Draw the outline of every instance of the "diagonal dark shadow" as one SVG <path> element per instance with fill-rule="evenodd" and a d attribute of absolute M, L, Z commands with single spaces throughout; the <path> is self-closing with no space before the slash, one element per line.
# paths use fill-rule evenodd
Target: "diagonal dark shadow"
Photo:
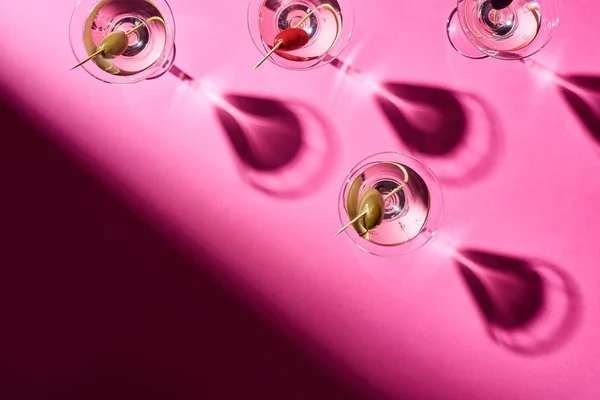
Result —
<path fill-rule="evenodd" d="M 198 81 L 174 65 L 169 71 L 188 86 L 203 92 L 211 99 L 216 116 L 236 156 L 241 176 L 253 187 L 269 195 L 281 198 L 295 198 L 305 196 L 319 189 L 327 177 L 336 156 L 333 130 L 326 118 L 316 109 L 302 102 L 264 97 L 249 94 L 227 93 L 219 96 L 204 89 L 202 82 Z"/>
<path fill-rule="evenodd" d="M 209 273 L 219 265 L 206 253 L 192 260 L 149 226 L 53 144 L 43 139 L 46 134 L 15 112 L 0 96 L 0 120 L 2 124 L 0 167 L 2 230 L 5 245 L 0 255 L 0 297 L 3 306 L 0 348 L 2 371 L 0 399 L 187 399 L 218 398 L 229 399 L 384 398 L 344 366 L 333 361 L 327 367 L 313 362 L 306 349 L 286 338 L 252 308 L 230 293 L 231 289 Z M 326 355 L 326 351 L 306 342 L 310 350 Z"/>
<path fill-rule="evenodd" d="M 552 264 L 542 260 L 521 258 L 492 252 L 469 249 L 462 249 L 456 259 L 459 270 L 474 300 L 486 322 L 489 333 L 496 342 L 515 352 L 526 355 L 535 355 L 547 353 L 555 350 L 566 343 L 577 327 L 580 315 L 581 301 L 577 286 L 567 273 Z"/>

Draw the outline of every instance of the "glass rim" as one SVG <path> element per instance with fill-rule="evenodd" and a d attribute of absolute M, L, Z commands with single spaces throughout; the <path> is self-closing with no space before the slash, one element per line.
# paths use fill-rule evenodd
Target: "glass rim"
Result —
<path fill-rule="evenodd" d="M 554 36 L 560 24 L 560 20 L 561 0 L 534 0 L 537 2 L 541 1 L 544 3 L 553 3 L 556 10 L 555 11 L 556 16 L 555 21 L 555 25 L 552 29 L 546 30 L 547 37 L 545 38 L 543 43 L 541 43 L 532 51 L 522 55 L 508 51 L 498 51 L 502 54 L 514 54 L 513 58 L 490 53 L 475 37 L 475 36 L 470 29 L 462 29 L 463 33 L 467 39 L 477 50 L 481 52 L 483 56 L 498 60 L 509 61 L 517 61 L 525 59 L 536 54 L 546 47 Z M 468 0 L 456 0 L 456 7 L 452 12 L 449 17 L 446 24 L 448 38 L 450 39 L 448 31 L 452 18 L 455 14 L 458 19 L 458 23 L 461 28 L 463 27 L 463 19 L 458 11 L 460 4 L 465 2 Z M 451 39 L 450 41 L 452 47 L 463 56 L 473 59 L 482 59 L 478 57 L 471 57 L 466 55 L 455 46 Z M 536 40 L 537 36 L 532 42 L 528 44 L 520 50 L 527 49 Z M 478 2 L 480 0 L 474 0 Z"/>
<path fill-rule="evenodd" d="M 355 23 L 355 12 L 352 0 L 335 0 L 339 3 L 347 3 L 347 6 L 342 9 L 342 4 L 340 4 L 340 8 L 345 15 L 350 15 L 349 19 L 351 24 L 347 37 L 337 50 L 335 55 L 329 52 L 314 60 L 314 64 L 300 66 L 296 68 L 284 65 L 271 57 L 267 60 L 279 67 L 289 70 L 300 71 L 307 71 L 319 68 L 331 63 L 341 55 L 348 46 L 353 35 Z M 263 57 L 267 52 L 262 45 L 262 41 L 257 41 L 251 25 L 251 14 L 257 9 L 267 0 L 249 0 L 247 10 L 247 21 L 246 26 L 251 39 L 255 47 Z M 341 40 L 341 34 L 334 45 Z M 254 6 L 258 2 L 258 7 Z M 345 25 L 343 22 L 342 27 Z"/>
<path fill-rule="evenodd" d="M 447 19 L 446 24 L 446 32 L 447 38 L 449 42 L 453 49 L 461 55 L 467 58 L 478 60 L 484 59 L 490 57 L 483 52 L 470 41 L 466 35 L 462 30 L 462 28 L 460 24 L 460 20 L 457 14 L 458 10 L 458 5 L 451 12 Z M 472 56 L 467 54 L 456 45 L 455 42 L 450 33 L 454 18 L 458 21 L 458 27 L 461 31 L 460 33 L 466 38 L 471 47 L 479 53 L 478 56 Z"/>
<path fill-rule="evenodd" d="M 384 160 L 377 160 L 377 158 L 397 158 L 393 160 L 403 164 L 398 158 L 411 161 L 415 164 L 424 169 L 430 176 L 429 182 L 420 173 L 419 175 L 425 182 L 432 198 L 434 191 L 437 192 L 437 199 L 434 201 L 440 204 L 434 207 L 438 209 L 439 215 L 435 219 L 429 218 L 422 226 L 419 234 L 402 244 L 391 246 L 380 245 L 361 238 L 362 241 L 355 240 L 361 237 L 350 227 L 344 232 L 356 246 L 369 254 L 384 258 L 390 258 L 411 253 L 421 248 L 429 242 L 436 234 L 442 222 L 445 210 L 445 202 L 443 192 L 439 180 L 431 168 L 415 156 L 398 151 L 386 151 L 372 154 L 362 159 L 354 165 L 346 175 L 339 192 L 338 197 L 338 214 L 340 222 L 342 226 L 347 224 L 350 220 L 346 210 L 345 192 L 348 187 L 353 181 L 352 177 L 362 170 L 370 161 L 377 162 L 387 162 Z M 428 237 L 423 239 L 423 233 L 427 230 Z M 427 226 L 430 224 L 434 225 L 432 230 Z M 413 166 L 404 164 L 412 169 Z M 357 235 L 352 235 L 353 231 Z M 381 250 L 376 252 L 374 249 Z M 417 241 L 418 238 L 422 240 Z"/>
<path fill-rule="evenodd" d="M 144 74 L 143 79 L 135 79 L 125 80 L 117 82 L 105 79 L 89 70 L 85 65 L 80 66 L 91 76 L 104 83 L 119 85 L 125 85 L 137 83 L 153 78 L 156 69 L 160 68 L 160 63 L 171 57 L 175 47 L 176 31 L 176 23 L 174 14 L 170 5 L 167 0 L 144 0 L 154 5 L 164 15 L 168 15 L 173 23 L 164 23 L 172 29 L 170 38 L 155 61 L 143 71 L 129 77 L 137 77 Z M 78 63 L 82 61 L 77 53 L 72 32 L 74 25 L 74 21 L 77 13 L 86 2 L 96 4 L 96 5 L 105 0 L 78 0 L 71 14 L 69 22 L 69 42 L 72 53 Z M 163 6 L 166 6 L 167 13 L 163 12 Z M 108 0 L 107 3 L 113 1 L 120 1 L 118 0 Z"/>

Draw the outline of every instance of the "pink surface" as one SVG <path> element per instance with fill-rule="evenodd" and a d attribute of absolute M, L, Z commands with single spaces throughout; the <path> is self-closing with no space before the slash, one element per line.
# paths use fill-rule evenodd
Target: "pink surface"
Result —
<path fill-rule="evenodd" d="M 375 81 L 434 85 L 484 99 L 469 108 L 468 135 L 447 158 L 422 157 L 442 179 L 446 205 L 445 217 L 437 241 L 413 255 L 390 259 L 377 258 L 360 251 L 346 236 L 332 237 L 339 228 L 336 198 L 345 175 L 359 160 L 377 151 L 407 150 L 378 105 L 371 86 L 328 66 L 309 72 L 286 71 L 268 63 L 255 72 L 251 68 L 260 57 L 246 31 L 246 1 L 230 3 L 172 0 L 177 26 L 177 66 L 209 86 L 214 93 L 275 97 L 318 107 L 330 126 L 331 141 L 317 141 L 316 149 L 329 142 L 329 157 L 320 157 L 323 185 L 301 197 L 283 198 L 257 190 L 240 175 L 239 158 L 229 143 L 209 97 L 170 76 L 129 86 L 104 85 L 81 70 L 68 72 L 74 61 L 68 42 L 68 23 L 75 1 L 38 2 L 28 0 L 4 3 L 0 21 L 0 40 L 0 83 L 31 113 L 57 129 L 52 139 L 83 160 L 136 209 L 174 235 L 180 243 L 193 251 L 207 251 L 221 262 L 211 273 L 227 281 L 240 283 L 265 314 L 276 313 L 278 326 L 304 345 L 314 342 L 391 398 L 418 399 L 565 399 L 592 400 L 600 398 L 600 297 L 599 246 L 600 228 L 598 168 L 600 164 L 598 129 L 592 114 L 600 115 L 598 106 L 586 115 L 587 127 L 573 112 L 555 81 L 519 62 L 464 59 L 447 42 L 444 27 L 453 2 L 424 3 L 388 1 L 355 1 L 356 23 L 353 39 L 341 58 Z M 489 284 L 501 280 L 496 296 L 505 300 L 531 289 L 521 263 L 510 279 L 493 277 L 454 251 L 470 249 L 528 259 L 543 259 L 569 279 L 550 278 L 544 286 L 557 302 L 547 303 L 543 314 L 565 328 L 565 334 L 550 335 L 551 328 L 523 335 L 557 344 L 534 354 L 524 353 L 491 337 L 483 315 L 459 270 L 461 262 Z M 535 59 L 560 74 L 600 75 L 600 48 L 590 45 L 597 34 L 592 0 L 582 0 L 562 6 L 561 24 L 552 42 Z M 471 164 L 488 166 L 478 179 L 468 179 Z M 532 267 L 543 278 L 549 269 L 542 263 Z M 316 351 L 314 357 L 327 365 L 332 361 Z M 35 29 L 23 30 L 22 15 Z M 481 111 L 487 102 L 494 112 Z"/>

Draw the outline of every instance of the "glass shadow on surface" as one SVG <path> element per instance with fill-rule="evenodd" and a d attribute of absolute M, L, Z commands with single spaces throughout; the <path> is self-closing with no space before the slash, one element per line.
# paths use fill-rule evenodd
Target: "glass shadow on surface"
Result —
<path fill-rule="evenodd" d="M 385 81 L 380 83 L 367 82 L 380 109 L 406 149 L 435 170 L 438 178 L 443 184 L 460 186 L 473 183 L 487 176 L 497 164 L 502 154 L 504 145 L 499 121 L 492 107 L 480 97 L 475 95 L 434 86 Z M 345 74 L 362 79 L 361 72 L 337 58 L 330 63 Z"/>
<path fill-rule="evenodd" d="M 544 79 L 548 79 L 558 86 L 561 94 L 576 115 L 595 141 L 600 145 L 600 76 L 596 75 L 582 74 L 560 74 L 553 71 L 551 69 L 536 61 L 527 59 L 522 62 L 534 72 L 539 74 Z"/>
<path fill-rule="evenodd" d="M 566 272 L 551 263 L 538 259 L 524 258 L 487 251 L 471 249 L 462 249 L 457 252 L 455 259 L 461 275 L 469 289 L 475 303 L 484 317 L 489 334 L 495 342 L 517 353 L 525 355 L 537 355 L 551 352 L 565 344 L 576 329 L 580 320 L 581 298 L 576 284 Z"/>
<path fill-rule="evenodd" d="M 332 130 L 322 115 L 316 110 L 301 102 L 237 94 L 226 94 L 222 96 L 224 103 L 215 105 L 216 114 L 239 159 L 242 174 L 250 184 L 264 192 L 277 197 L 295 197 L 304 196 L 318 189 L 324 181 L 334 159 Z"/>
<path fill-rule="evenodd" d="M 600 76 L 580 75 L 570 75 L 562 77 L 568 85 L 561 85 L 561 91 L 562 95 L 596 142 L 600 145 Z"/>
<path fill-rule="evenodd" d="M 215 114 L 229 141 L 239 162 L 240 173 L 247 182 L 259 190 L 273 196 L 284 198 L 292 198 L 304 196 L 318 189 L 324 182 L 335 158 L 335 139 L 332 128 L 326 119 L 320 112 L 306 104 L 292 100 L 282 100 L 251 95 L 227 93 L 222 95 L 207 93 L 214 107 Z M 179 79 L 202 91 L 201 84 L 179 68 L 173 66 L 170 71 Z"/>

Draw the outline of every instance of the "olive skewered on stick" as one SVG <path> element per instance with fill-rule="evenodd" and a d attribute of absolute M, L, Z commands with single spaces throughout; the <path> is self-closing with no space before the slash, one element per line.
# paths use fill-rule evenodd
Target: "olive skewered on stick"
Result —
<path fill-rule="evenodd" d="M 108 34 L 100 43 L 97 48 L 97 51 L 84 60 L 80 62 L 71 69 L 72 70 L 86 63 L 92 59 L 102 54 L 106 58 L 115 58 L 123 54 L 129 46 L 128 40 L 128 36 L 137 30 L 146 25 L 144 21 L 143 22 L 127 32 L 121 30 L 117 30 Z M 163 21 L 158 17 L 151 17 L 147 21 L 158 20 Z"/>
<path fill-rule="evenodd" d="M 359 209 L 365 209 L 352 220 L 339 230 L 334 236 L 338 235 L 344 231 L 361 218 L 365 217 L 364 226 L 366 230 L 365 232 L 378 226 L 383 221 L 384 205 L 385 201 L 404 187 L 404 184 L 401 184 L 385 196 L 382 197 L 380 193 L 375 189 L 369 189 L 365 191 L 361 197 Z"/>

